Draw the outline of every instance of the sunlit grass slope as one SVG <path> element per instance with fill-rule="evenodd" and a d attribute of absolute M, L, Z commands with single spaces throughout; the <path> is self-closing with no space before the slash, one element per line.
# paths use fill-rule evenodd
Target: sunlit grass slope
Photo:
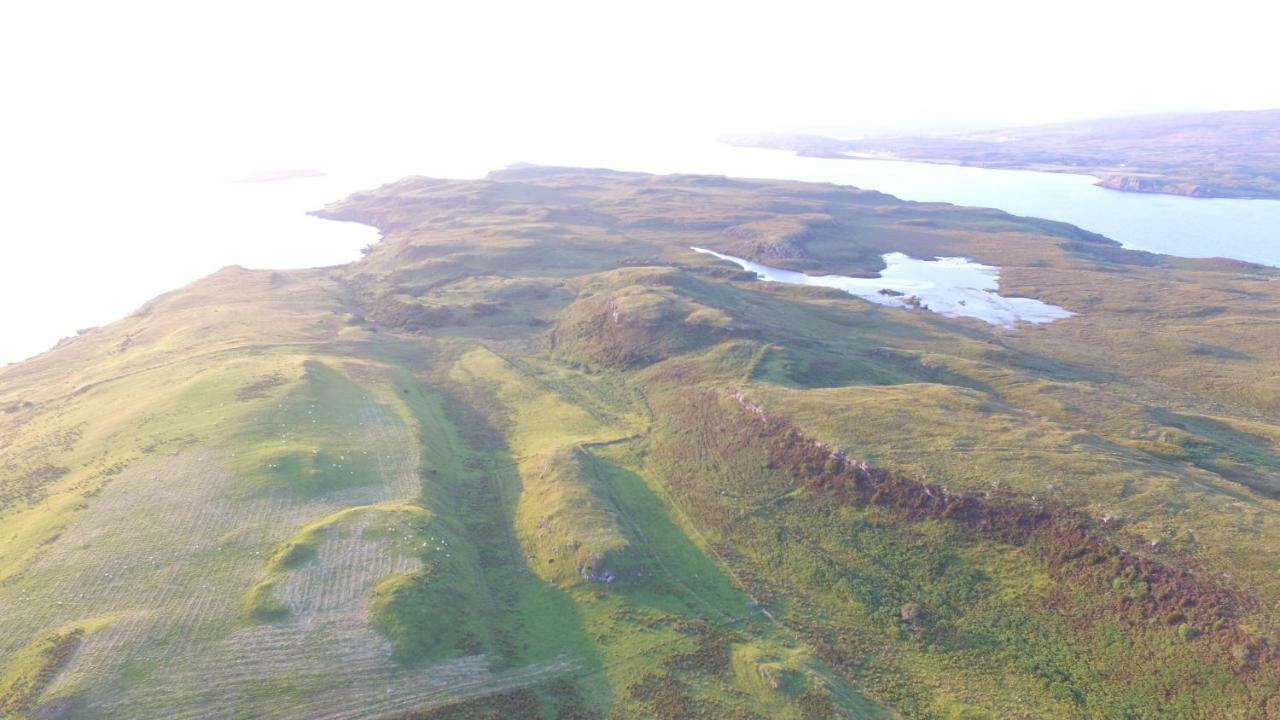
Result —
<path fill-rule="evenodd" d="M 248 717 L 909 718 L 1266 718 L 1280 716 L 1280 666 L 1274 646 L 1280 615 L 1280 384 L 1280 274 L 1261 267 L 1137 254 L 1071 226 L 833 186 L 522 167 L 470 182 L 410 178 L 329 206 L 324 215 L 376 224 L 385 236 L 359 264 L 285 273 L 228 268 L 0 374 L 0 718 Z M 1001 266 L 1001 293 L 1033 296 L 1077 313 L 1050 325 L 1009 329 L 868 303 L 832 290 L 764 284 L 691 247 L 697 245 L 809 272 L 874 273 L 884 252 L 965 256 Z"/>

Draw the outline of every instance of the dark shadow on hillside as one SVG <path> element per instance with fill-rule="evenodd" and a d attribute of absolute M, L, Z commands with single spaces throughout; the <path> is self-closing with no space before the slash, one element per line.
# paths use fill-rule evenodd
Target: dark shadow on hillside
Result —
<path fill-rule="evenodd" d="M 561 678 L 575 677 L 591 697 L 610 697 L 606 677 L 593 671 L 603 664 L 574 602 L 565 591 L 539 580 L 529 569 L 514 530 L 514 515 L 520 491 L 515 462 L 501 432 L 502 416 L 486 417 L 476 408 L 499 410 L 493 399 L 455 384 L 425 368 L 419 358 L 419 387 L 404 390 L 431 393 L 442 399 L 446 419 L 455 426 L 462 447 L 455 448 L 461 469 L 448 502 L 479 560 L 486 607 L 481 608 L 485 633 L 483 642 L 496 667 L 511 668 L 568 657 L 574 664 Z M 577 700 L 578 687 L 571 683 L 552 681 L 539 684 L 536 689 L 552 705 Z M 530 698 L 517 689 L 522 702 Z M 556 642 L 546 643 L 546 637 L 554 637 Z M 546 632 L 547 627 L 555 627 L 555 633 Z"/>

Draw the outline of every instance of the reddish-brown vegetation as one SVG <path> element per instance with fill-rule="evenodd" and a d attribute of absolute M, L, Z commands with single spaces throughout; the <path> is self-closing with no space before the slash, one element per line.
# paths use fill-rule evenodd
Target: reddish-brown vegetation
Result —
<path fill-rule="evenodd" d="M 41 651 L 36 671 L 33 675 L 21 679 L 5 690 L 0 696 L 0 715 L 7 716 L 27 710 L 36 700 L 45 687 L 51 682 L 73 651 L 78 647 L 83 636 L 83 630 L 77 628 L 65 633 L 52 637 Z"/>
<path fill-rule="evenodd" d="M 1029 553 L 1056 582 L 1041 600 L 1044 609 L 1067 617 L 1082 633 L 1103 622 L 1120 622 L 1136 631 L 1156 624 L 1175 628 L 1184 639 L 1195 642 L 1196 652 L 1208 662 L 1221 663 L 1247 675 L 1262 672 L 1280 675 L 1280 654 L 1268 639 L 1254 636 L 1241 627 L 1240 616 L 1252 606 L 1252 598 L 1202 571 L 1194 558 L 1147 546 L 1118 530 L 1062 504 L 999 490 L 967 494 L 868 464 L 803 434 L 785 419 L 771 415 L 739 389 L 731 393 L 738 411 L 725 416 L 726 405 L 712 393 L 688 394 L 672 410 L 679 414 L 684 431 L 706 441 L 715 453 L 746 453 L 765 448 L 769 469 L 780 472 L 805 493 L 807 501 L 883 508 L 907 522 L 938 520 L 954 523 L 978 539 L 1020 547 Z M 724 529 L 749 516 L 730 521 L 722 505 L 716 512 L 698 513 Z M 677 491 L 699 503 L 695 482 L 681 488 L 677 479 Z M 767 592 L 768 583 L 739 578 L 753 592 Z M 1077 599 L 1083 590 L 1092 599 L 1085 605 Z M 732 556 L 732 548 L 719 548 Z"/>

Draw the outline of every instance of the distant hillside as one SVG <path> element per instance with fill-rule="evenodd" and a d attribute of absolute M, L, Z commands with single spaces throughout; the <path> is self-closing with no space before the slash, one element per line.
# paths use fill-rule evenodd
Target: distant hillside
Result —
<path fill-rule="evenodd" d="M 813 136 L 774 134 L 734 138 L 736 144 L 794 150 L 803 155 L 837 158 L 862 156 L 998 168 L 1015 168 L 1097 175 L 1102 186 L 1121 191 L 1161 193 L 1199 197 L 1280 198 L 1280 110 L 1259 111 L 1182 114 L 1092 120 L 953 135 L 889 137 L 860 140 L 842 140 Z"/>
<path fill-rule="evenodd" d="M 1233 262 L 1188 260 L 1136 252 L 1069 225 L 831 185 L 522 166 L 470 182 L 410 177 L 332 204 L 321 215 L 376 225 L 385 235 L 358 263 L 289 272 L 229 267 L 0 373 L 0 717 L 24 720 L 138 718 L 646 719 L 1280 718 L 1280 376 L 1280 271 Z M 1000 267 L 1000 294 L 1041 299 L 1076 313 L 1047 325 L 1010 328 L 866 301 L 833 289 L 767 283 L 691 245 L 809 273 L 875 274 L 889 251 L 922 258 L 963 256 Z"/>

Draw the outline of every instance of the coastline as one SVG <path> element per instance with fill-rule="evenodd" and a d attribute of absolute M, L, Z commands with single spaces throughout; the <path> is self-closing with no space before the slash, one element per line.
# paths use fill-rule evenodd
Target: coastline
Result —
<path fill-rule="evenodd" d="M 799 157 L 834 160 L 878 160 L 997 170 L 1014 170 L 1075 175 L 1095 178 L 1095 186 L 1116 192 L 1151 195 L 1164 195 L 1202 199 L 1280 200 L 1280 193 L 1236 191 L 1215 188 L 1189 181 L 1181 181 L 1150 173 L 1119 173 L 1091 167 L 1036 163 L 982 162 L 901 156 L 893 153 L 871 153 L 855 151 L 814 150 L 810 151 L 786 148 Z M 780 149 L 755 145 L 736 145 L 742 147 Z"/>

